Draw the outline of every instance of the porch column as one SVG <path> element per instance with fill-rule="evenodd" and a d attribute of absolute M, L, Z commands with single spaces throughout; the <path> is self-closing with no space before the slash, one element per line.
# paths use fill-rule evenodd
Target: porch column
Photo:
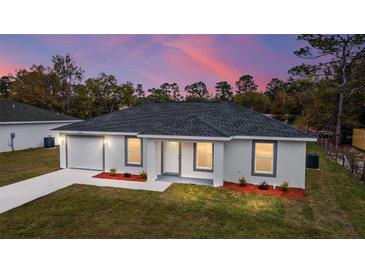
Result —
<path fill-rule="evenodd" d="M 157 156 L 157 150 L 156 141 L 155 141 L 152 139 L 148 139 L 146 140 L 147 148 L 147 157 L 146 161 L 147 177 L 147 181 L 153 181 L 157 179 L 157 162 L 156 164 Z"/>
<path fill-rule="evenodd" d="M 58 138 L 60 154 L 60 168 L 66 168 L 67 166 L 66 159 L 67 155 L 66 150 L 67 149 L 66 142 L 66 135 L 64 134 L 59 134 Z"/>
<path fill-rule="evenodd" d="M 214 187 L 218 187 L 223 186 L 223 182 L 224 162 L 224 142 L 215 142 L 214 145 L 214 174 L 213 185 Z"/>

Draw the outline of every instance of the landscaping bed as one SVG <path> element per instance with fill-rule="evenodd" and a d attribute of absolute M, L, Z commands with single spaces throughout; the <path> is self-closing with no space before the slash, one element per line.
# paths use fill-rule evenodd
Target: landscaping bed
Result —
<path fill-rule="evenodd" d="M 114 175 L 111 174 L 107 172 L 103 172 L 92 177 L 94 178 L 105 179 L 120 180 L 131 181 L 142 182 L 146 182 L 146 178 L 144 178 L 140 175 L 136 174 L 130 174 L 130 176 L 125 176 L 125 175 L 121 173 L 117 173 Z"/>
<path fill-rule="evenodd" d="M 305 190 L 297 188 L 288 188 L 287 192 L 280 188 L 282 187 L 276 187 L 274 190 L 273 186 L 269 185 L 268 189 L 264 190 L 260 189 L 258 185 L 251 184 L 247 183 L 246 184 L 245 186 L 240 186 L 239 184 L 231 182 L 224 182 L 224 188 L 234 190 L 239 192 L 246 193 L 264 194 L 278 196 L 296 200 L 303 200 L 305 197 Z"/>

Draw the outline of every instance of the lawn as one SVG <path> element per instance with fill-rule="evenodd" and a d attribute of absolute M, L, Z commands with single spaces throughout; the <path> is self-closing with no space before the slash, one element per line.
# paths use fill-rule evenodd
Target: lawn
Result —
<path fill-rule="evenodd" d="M 6 152 L 0 153 L 0 187 L 9 184 L 30 178 L 51 172 L 59 169 L 59 146 L 54 149 L 35 148 L 11 152 Z"/>
<path fill-rule="evenodd" d="M 5 238 L 365 238 L 365 184 L 352 177 L 339 166 L 325 157 L 324 153 L 316 145 L 310 145 L 308 149 L 311 152 L 317 151 L 321 157 L 321 171 L 307 170 L 307 195 L 305 201 L 295 201 L 266 195 L 244 194 L 225 189 L 200 186 L 174 184 L 163 193 L 74 185 L 0 215 L 0 237 Z"/>

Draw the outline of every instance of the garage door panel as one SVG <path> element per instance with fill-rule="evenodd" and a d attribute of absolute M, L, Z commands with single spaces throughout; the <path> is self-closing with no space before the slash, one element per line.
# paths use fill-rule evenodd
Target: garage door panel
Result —
<path fill-rule="evenodd" d="M 103 170 L 103 137 L 87 136 L 69 136 L 67 140 L 67 147 L 68 167 L 73 168 L 93 169 L 98 170 Z"/>

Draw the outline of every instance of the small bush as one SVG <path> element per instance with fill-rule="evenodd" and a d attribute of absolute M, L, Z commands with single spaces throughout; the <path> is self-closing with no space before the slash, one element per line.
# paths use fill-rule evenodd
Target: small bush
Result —
<path fill-rule="evenodd" d="M 242 178 L 239 178 L 239 184 L 242 188 L 243 187 L 247 185 L 246 179 L 244 177 L 240 177 Z"/>
<path fill-rule="evenodd" d="M 125 172 L 127 173 L 122 174 L 125 175 L 123 176 L 127 178 L 131 177 L 131 173 Z"/>
<path fill-rule="evenodd" d="M 268 190 L 269 188 L 269 184 L 265 181 L 263 182 L 259 185 L 259 189 L 264 190 Z"/>
<path fill-rule="evenodd" d="M 283 191 L 287 192 L 289 189 L 289 182 L 288 181 L 284 181 L 280 186 L 282 191 Z"/>
<path fill-rule="evenodd" d="M 116 176 L 117 172 L 117 169 L 115 168 L 110 168 L 109 173 L 111 176 Z"/>
<path fill-rule="evenodd" d="M 147 179 L 147 173 L 143 170 L 140 174 L 140 175 L 143 179 Z"/>

